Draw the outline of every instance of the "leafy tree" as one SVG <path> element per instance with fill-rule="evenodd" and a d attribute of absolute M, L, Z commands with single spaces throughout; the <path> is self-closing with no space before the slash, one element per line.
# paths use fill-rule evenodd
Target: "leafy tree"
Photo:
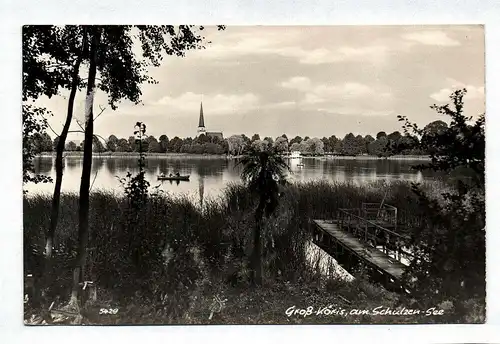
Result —
<path fill-rule="evenodd" d="M 107 150 L 111 152 L 115 152 L 117 150 L 118 138 L 114 135 L 110 135 L 107 141 L 106 142 L 106 146 Z"/>
<path fill-rule="evenodd" d="M 266 141 L 272 144 L 273 142 L 274 144 L 274 140 L 270 137 L 266 137 L 265 136 L 264 141 Z"/>
<path fill-rule="evenodd" d="M 33 151 L 35 154 L 39 154 L 43 152 L 43 138 L 41 134 L 39 133 L 34 133 L 30 140 L 29 140 L 32 147 Z"/>
<path fill-rule="evenodd" d="M 55 163 L 56 179 L 51 209 L 51 223 L 46 233 L 46 241 L 45 254 L 48 261 L 46 265 L 49 270 L 53 239 L 58 220 L 60 195 L 63 172 L 63 153 L 73 114 L 73 109 L 76 92 L 84 86 L 84 82 L 79 76 L 80 67 L 87 54 L 88 42 L 85 27 L 81 30 L 74 26 L 24 26 L 22 43 L 23 57 L 23 101 L 30 99 L 37 99 L 40 95 L 45 95 L 50 98 L 58 93 L 61 87 L 70 90 L 66 119 L 58 140 Z"/>
<path fill-rule="evenodd" d="M 53 151 L 56 151 L 58 144 L 59 140 L 59 136 L 55 138 L 53 142 Z"/>
<path fill-rule="evenodd" d="M 424 149 L 433 148 L 430 155 L 431 163 L 417 166 L 420 169 L 426 169 L 439 170 L 449 172 L 457 168 L 466 168 L 472 170 L 475 174 L 475 185 L 484 186 L 484 173 L 485 147 L 484 130 L 485 118 L 483 113 L 475 122 L 471 123 L 473 117 L 466 117 L 463 113 L 463 98 L 466 93 L 466 89 L 461 89 L 453 92 L 450 96 L 453 108 L 448 104 L 442 106 L 434 105 L 430 107 L 435 110 L 440 114 L 451 117 L 451 121 L 449 126 L 440 125 L 438 130 L 433 134 L 428 131 L 420 129 L 414 124 L 410 123 L 407 118 L 403 116 L 398 116 L 399 120 L 405 122 L 404 127 L 405 133 L 411 132 L 422 137 L 421 144 Z"/>
<path fill-rule="evenodd" d="M 22 109 L 23 133 L 22 131 L 23 147 L 22 153 L 23 169 L 23 184 L 30 182 L 37 183 L 41 182 L 43 183 L 52 182 L 51 178 L 43 175 L 36 174 L 34 169 L 33 160 L 37 152 L 35 147 L 31 138 L 36 134 L 39 134 L 45 130 L 47 124 L 46 123 L 45 116 L 50 113 L 44 108 L 37 107 L 30 105 L 23 104 Z"/>
<path fill-rule="evenodd" d="M 435 148 L 431 154 L 431 163 L 415 166 L 419 170 L 429 169 L 448 172 L 458 168 L 466 168 L 474 172 L 474 177 L 471 183 L 458 179 L 454 192 L 446 192 L 442 194 L 444 202 L 435 199 L 425 193 L 417 184 L 413 187 L 423 208 L 424 224 L 411 232 L 411 242 L 415 247 L 416 258 L 412 260 L 407 279 L 415 278 L 414 286 L 419 293 L 431 302 L 435 302 L 436 298 L 440 300 L 451 300 L 457 312 L 465 312 L 470 311 L 469 299 L 477 299 L 484 310 L 485 287 L 485 201 L 484 166 L 485 157 L 484 114 L 475 121 L 463 114 L 463 99 L 467 89 L 453 91 L 450 97 L 451 104 L 430 106 L 439 113 L 449 117 L 451 121 L 449 126 L 439 125 L 438 129 L 424 139 L 425 129 L 421 129 L 405 117 L 399 115 L 399 120 L 404 122 L 403 128 L 407 136 L 411 133 L 421 136 L 423 149 L 430 146 Z"/>
<path fill-rule="evenodd" d="M 370 135 L 366 135 L 364 138 L 364 142 L 366 149 L 366 151 L 369 155 L 370 153 L 369 147 L 370 143 L 371 143 L 376 140 Z"/>
<path fill-rule="evenodd" d="M 257 141 L 260 140 L 260 135 L 258 134 L 254 134 L 251 138 L 251 142 Z"/>
<path fill-rule="evenodd" d="M 361 135 L 357 135 L 355 139 L 355 141 L 360 153 L 358 154 L 363 154 L 367 153 L 367 150 L 366 143 L 364 139 Z"/>
<path fill-rule="evenodd" d="M 161 146 L 157 140 L 152 136 L 150 136 L 148 142 L 148 152 L 157 153 L 161 153 Z"/>
<path fill-rule="evenodd" d="M 401 139 L 399 144 L 396 150 L 396 152 L 404 155 L 420 155 L 423 153 L 420 148 L 420 142 L 417 136 L 408 134 L 405 134 Z"/>
<path fill-rule="evenodd" d="M 399 131 L 395 131 L 387 136 L 387 140 L 388 140 L 386 148 L 387 152 L 387 154 L 397 154 L 400 150 L 399 148 L 401 144 L 402 137 L 403 137 Z"/>
<path fill-rule="evenodd" d="M 294 142 L 290 147 L 290 151 L 301 151 L 301 147 L 300 143 Z"/>
<path fill-rule="evenodd" d="M 116 146 L 116 151 L 119 152 L 131 152 L 132 150 L 130 146 L 129 141 L 123 138 L 121 139 L 119 139 Z"/>
<path fill-rule="evenodd" d="M 252 141 L 251 147 L 256 151 L 267 151 L 269 146 L 272 146 L 272 143 L 266 140 L 258 140 L 253 142 Z"/>
<path fill-rule="evenodd" d="M 74 274 L 75 278 L 70 304 L 77 304 L 78 286 L 82 279 L 87 253 L 89 200 L 90 176 L 92 161 L 92 142 L 94 126 L 93 101 L 95 92 L 98 88 L 108 94 L 108 103 L 114 111 L 119 101 L 125 98 L 136 104 L 140 102 L 141 86 L 144 82 L 157 83 L 147 73 L 147 66 L 158 67 L 164 55 L 184 56 L 186 50 L 201 48 L 204 38 L 196 33 L 194 26 L 180 25 L 177 31 L 173 26 L 97 26 L 85 27 L 90 45 L 87 62 L 89 71 L 87 82 L 85 122 L 85 141 L 79 203 L 79 245 Z M 133 50 L 133 38 L 140 40 L 142 51 L 142 59 L 138 58 Z M 96 75 L 99 70 L 100 81 L 96 84 Z"/>
<path fill-rule="evenodd" d="M 448 126 L 445 121 L 439 120 L 430 123 L 425 126 L 423 130 L 423 135 L 433 135 L 431 136 L 439 135 L 446 131 L 448 128 Z"/>
<path fill-rule="evenodd" d="M 324 137 L 320 140 L 323 142 L 323 146 L 325 151 L 330 152 L 332 151 L 332 148 L 330 146 L 330 142 L 327 137 Z"/>
<path fill-rule="evenodd" d="M 93 142 L 92 148 L 94 152 L 101 153 L 106 151 L 106 149 L 105 147 L 98 137 L 94 135 L 93 138 L 92 142 Z"/>
<path fill-rule="evenodd" d="M 295 143 L 301 143 L 303 139 L 299 136 L 294 137 L 292 140 L 290 140 L 289 144 L 292 145 Z"/>
<path fill-rule="evenodd" d="M 175 136 L 172 140 L 169 141 L 168 146 L 168 151 L 171 152 L 179 153 L 180 151 L 180 149 L 183 143 L 182 139 L 178 138 L 180 137 Z"/>
<path fill-rule="evenodd" d="M 227 138 L 226 140 L 225 138 L 221 144 L 221 146 L 223 154 L 229 154 L 229 146 Z"/>
<path fill-rule="evenodd" d="M 279 152 L 288 152 L 288 141 L 285 137 L 281 136 L 279 137 L 278 137 L 274 143 L 274 144 L 276 148 Z"/>
<path fill-rule="evenodd" d="M 146 125 L 138 121 L 134 127 L 134 136 L 139 149 L 139 157 L 138 161 L 139 171 L 138 175 L 132 176 L 130 172 L 127 173 L 127 177 L 120 179 L 121 184 L 124 186 L 125 194 L 129 201 L 132 208 L 136 210 L 140 209 L 146 202 L 148 194 L 149 183 L 145 178 L 145 157 L 143 147 L 143 143 L 147 141 L 145 139 L 146 129 Z"/>
<path fill-rule="evenodd" d="M 386 137 L 387 135 L 384 131 L 380 131 L 382 132 L 377 133 L 376 138 L 377 140 L 383 138 L 381 137 Z"/>
<path fill-rule="evenodd" d="M 261 234 L 264 216 L 269 217 L 274 211 L 278 205 L 279 201 L 279 183 L 284 182 L 286 177 L 285 173 L 289 168 L 286 162 L 281 156 L 275 147 L 271 145 L 251 145 L 245 152 L 242 158 L 238 163 L 242 165 L 241 178 L 248 186 L 251 193 L 257 196 L 259 200 L 255 213 L 254 247 L 251 260 L 251 281 L 253 285 L 260 285 L 262 281 L 261 242 Z"/>
<path fill-rule="evenodd" d="M 244 150 L 246 145 L 245 140 L 242 135 L 233 135 L 227 139 L 228 145 L 228 152 L 233 155 L 241 155 Z"/>
<path fill-rule="evenodd" d="M 167 136 L 165 135 L 161 135 L 159 138 L 159 143 L 161 148 L 161 152 L 167 152 L 168 143 L 169 141 Z"/>
<path fill-rule="evenodd" d="M 374 141 L 375 139 L 370 135 L 366 135 L 364 138 L 365 142 L 368 144 Z"/>
<path fill-rule="evenodd" d="M 131 149 L 131 151 L 136 151 L 136 146 L 135 137 L 133 136 L 129 136 L 128 141 L 128 143 Z"/>
<path fill-rule="evenodd" d="M 337 145 L 338 145 L 340 140 L 334 135 L 333 135 L 328 138 L 328 147 L 330 152 L 334 152 L 337 151 Z M 327 150 L 326 147 L 325 150 Z"/>
<path fill-rule="evenodd" d="M 42 152 L 48 152 L 52 151 L 53 145 L 53 143 L 51 137 L 45 132 L 41 134 L 42 138 L 41 146 L 42 150 Z"/>
<path fill-rule="evenodd" d="M 76 151 L 77 147 L 77 146 L 73 141 L 69 141 L 66 145 L 65 149 L 68 151 Z"/>
<path fill-rule="evenodd" d="M 251 142 L 250 138 L 248 138 L 245 134 L 241 134 L 242 139 L 243 138 L 245 145 L 245 146 L 249 146 L 249 145 Z"/>
<path fill-rule="evenodd" d="M 194 140 L 196 143 L 203 144 L 209 142 L 211 142 L 210 141 L 209 137 L 205 134 L 201 134 L 194 139 Z"/>
<path fill-rule="evenodd" d="M 305 140 L 300 144 L 303 145 L 303 149 L 302 153 L 305 154 L 316 155 L 320 155 L 324 154 L 324 145 L 322 141 L 320 139 L 316 138 L 310 138 L 312 139 Z"/>
<path fill-rule="evenodd" d="M 386 149 L 387 146 L 389 141 L 388 142 L 387 136 L 381 136 L 380 138 L 376 140 L 371 142 L 368 146 L 368 154 L 380 157 L 384 157 L 388 155 L 388 151 Z"/>
<path fill-rule="evenodd" d="M 352 156 L 361 154 L 363 150 L 364 143 L 364 141 L 362 145 L 358 138 L 357 140 L 353 133 L 348 133 L 344 138 L 342 142 L 342 151 L 341 149 L 342 154 Z"/>
<path fill-rule="evenodd" d="M 429 123 L 424 128 L 421 133 L 422 139 L 422 145 L 426 147 L 426 153 L 431 154 L 436 153 L 436 147 L 428 143 L 433 141 L 436 136 L 440 135 L 448 129 L 448 125 L 444 122 L 440 120 Z"/>

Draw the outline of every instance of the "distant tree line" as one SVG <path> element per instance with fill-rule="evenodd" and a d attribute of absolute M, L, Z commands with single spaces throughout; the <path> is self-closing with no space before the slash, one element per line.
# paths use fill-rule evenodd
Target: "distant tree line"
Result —
<path fill-rule="evenodd" d="M 364 136 L 350 133 L 341 138 L 335 136 L 316 138 L 296 136 L 290 140 L 285 133 L 274 139 L 270 137 L 265 137 L 261 139 L 259 134 L 255 134 L 250 138 L 243 134 L 231 136 L 225 139 L 209 136 L 203 134 L 194 138 L 189 137 L 183 139 L 177 136 L 170 139 L 165 135 L 161 135 L 158 139 L 151 135 L 142 140 L 143 151 L 154 153 L 222 154 L 240 155 L 250 145 L 269 144 L 275 146 L 283 153 L 298 151 L 302 154 L 315 156 L 329 154 L 349 156 L 366 155 L 385 157 L 393 155 L 427 155 L 432 154 L 433 146 L 423 144 L 449 127 L 445 122 L 439 120 L 430 123 L 424 127 L 422 135 L 418 136 L 407 133 L 402 134 L 398 131 L 387 134 L 382 131 L 377 133 L 375 137 L 368 135 Z M 120 138 L 111 134 L 106 141 L 94 137 L 93 151 L 100 153 L 105 152 L 139 152 L 139 144 L 133 136 L 126 138 Z M 58 144 L 58 137 L 53 142 L 49 135 L 36 133 L 31 138 L 35 154 L 55 150 Z M 65 144 L 65 151 L 83 151 L 84 140 L 80 144 L 70 141 Z"/>

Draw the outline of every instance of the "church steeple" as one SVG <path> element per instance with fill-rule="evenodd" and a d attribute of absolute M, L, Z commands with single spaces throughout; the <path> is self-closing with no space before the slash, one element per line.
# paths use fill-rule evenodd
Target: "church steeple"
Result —
<path fill-rule="evenodd" d="M 199 123 L 198 127 L 200 128 L 203 127 L 203 128 L 205 127 L 204 123 L 203 108 L 202 101 L 200 104 L 200 110 Z"/>
<path fill-rule="evenodd" d="M 201 101 L 200 106 L 200 110 L 199 123 L 197 132 L 197 136 L 201 135 L 206 133 L 206 131 L 204 123 L 203 106 Z"/>

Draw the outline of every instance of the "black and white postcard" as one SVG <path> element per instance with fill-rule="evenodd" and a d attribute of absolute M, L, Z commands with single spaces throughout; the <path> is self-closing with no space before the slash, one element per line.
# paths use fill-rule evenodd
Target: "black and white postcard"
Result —
<path fill-rule="evenodd" d="M 341 324 L 484 324 L 486 311 L 485 133 L 485 29 L 483 25 L 236 26 L 218 25 L 24 25 L 22 34 L 22 112 L 24 316 L 25 325 L 76 324 L 80 325 Z"/>

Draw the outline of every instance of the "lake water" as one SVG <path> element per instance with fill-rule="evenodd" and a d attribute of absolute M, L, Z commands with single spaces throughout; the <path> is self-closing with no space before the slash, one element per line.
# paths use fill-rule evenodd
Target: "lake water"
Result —
<path fill-rule="evenodd" d="M 147 157 L 146 162 L 146 177 L 152 186 L 159 185 L 161 189 L 172 194 L 185 194 L 198 200 L 201 194 L 204 198 L 218 196 L 222 188 L 229 183 L 240 181 L 241 166 L 237 165 L 235 160 L 222 158 L 212 158 L 177 156 Z M 433 174 L 412 170 L 411 166 L 422 162 L 405 160 L 378 160 L 303 158 L 290 160 L 291 172 L 288 177 L 290 181 L 328 180 L 342 182 L 350 181 L 357 185 L 382 180 L 390 181 L 403 180 L 419 182 L 434 179 Z M 125 177 L 128 170 L 133 174 L 138 172 L 137 157 L 94 157 L 92 166 L 91 183 L 93 182 L 92 191 L 100 189 L 117 192 L 123 191 L 117 177 Z M 78 192 L 80 183 L 82 166 L 82 157 L 64 157 L 64 173 L 62 185 L 62 192 Z M 51 157 L 39 157 L 35 159 L 36 172 L 55 178 L 55 159 Z M 157 181 L 157 175 L 162 172 L 167 174 L 178 172 L 182 175 L 190 175 L 190 181 L 171 182 L 167 181 Z M 50 184 L 26 184 L 25 188 L 30 194 L 39 193 L 52 193 L 54 185 Z M 303 163 L 303 168 L 297 165 Z"/>

